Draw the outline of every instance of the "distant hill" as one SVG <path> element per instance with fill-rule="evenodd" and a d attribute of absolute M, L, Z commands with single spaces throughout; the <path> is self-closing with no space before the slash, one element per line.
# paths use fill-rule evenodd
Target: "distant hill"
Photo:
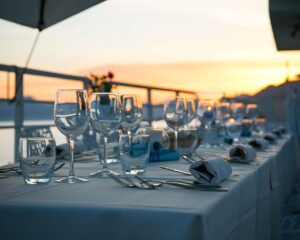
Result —
<path fill-rule="evenodd" d="M 300 81 L 292 81 L 290 82 L 286 82 L 278 86 L 269 86 L 264 89 L 258 93 L 254 96 L 259 106 L 263 109 L 265 113 L 267 118 L 273 121 L 285 122 L 286 118 L 286 97 L 288 93 L 289 95 L 289 90 L 293 89 L 299 92 L 300 92 Z"/>
<path fill-rule="evenodd" d="M 53 104 L 33 103 L 25 103 L 24 108 L 24 116 L 25 120 L 48 120 L 53 119 Z M 0 121 L 10 121 L 14 119 L 14 104 L 9 104 L 5 101 L 0 101 Z"/>

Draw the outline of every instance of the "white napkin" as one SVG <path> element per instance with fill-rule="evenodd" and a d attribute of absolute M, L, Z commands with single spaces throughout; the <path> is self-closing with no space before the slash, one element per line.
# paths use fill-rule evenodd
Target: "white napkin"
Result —
<path fill-rule="evenodd" d="M 229 154 L 230 157 L 233 161 L 241 163 L 248 163 L 254 161 L 256 158 L 257 154 L 254 148 L 250 146 L 246 145 L 238 145 L 230 149 Z"/>
<path fill-rule="evenodd" d="M 232 173 L 232 169 L 231 166 L 222 159 L 216 158 L 213 159 L 205 160 L 198 161 L 192 164 L 191 163 L 190 169 L 189 169 L 191 173 L 196 179 L 196 180 L 199 184 L 213 186 L 213 185 L 217 185 L 224 180 L 228 178 L 229 178 Z"/>

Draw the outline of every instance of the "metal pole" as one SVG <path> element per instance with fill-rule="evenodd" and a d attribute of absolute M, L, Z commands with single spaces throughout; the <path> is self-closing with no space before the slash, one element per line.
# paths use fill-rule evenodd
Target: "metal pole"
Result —
<path fill-rule="evenodd" d="M 148 115 L 149 119 L 148 120 L 151 127 L 151 123 L 153 120 L 153 109 L 151 95 L 151 88 L 147 88 L 147 98 L 148 102 L 147 103 Z"/>
<path fill-rule="evenodd" d="M 14 114 L 15 132 L 15 143 L 14 148 L 15 146 L 14 152 L 14 156 L 15 162 L 18 162 L 19 160 L 19 140 L 21 136 L 21 129 L 23 125 L 24 115 L 24 110 L 23 91 L 23 78 L 22 71 L 20 68 L 16 67 L 15 74 L 16 79 L 18 79 L 21 81 L 17 81 L 15 82 L 19 82 L 20 85 L 18 86 L 19 90 L 17 92 L 15 104 Z"/>

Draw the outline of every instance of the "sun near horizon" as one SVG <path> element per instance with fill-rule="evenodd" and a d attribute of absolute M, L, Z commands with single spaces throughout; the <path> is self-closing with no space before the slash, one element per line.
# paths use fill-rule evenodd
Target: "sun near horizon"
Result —
<path fill-rule="evenodd" d="M 197 91 L 220 91 L 228 95 L 247 94 L 254 94 L 269 85 L 277 85 L 283 83 L 289 74 L 290 78 L 300 73 L 300 52 L 277 52 L 270 23 L 268 12 L 268 0 L 231 0 L 224 2 L 213 0 L 208 2 L 203 0 L 192 0 L 188 2 L 183 0 L 166 0 L 162 2 L 157 0 L 110 0 L 98 5 L 49 28 L 42 32 L 29 66 L 31 68 L 75 75 L 88 76 L 90 72 L 98 74 L 104 74 L 110 70 L 115 74 L 115 80 L 137 84 Z M 37 31 L 0 19 L 0 64 L 24 66 L 27 57 Z M 25 96 L 32 97 L 38 100 L 53 100 L 57 88 L 69 88 L 80 87 L 80 85 L 66 81 L 60 81 L 48 78 L 43 79 L 27 75 L 25 79 Z M 0 98 L 13 95 L 14 78 L 10 75 L 10 82 L 11 90 L 7 93 L 8 76 L 0 71 Z M 289 68 L 285 68 L 288 60 Z"/>

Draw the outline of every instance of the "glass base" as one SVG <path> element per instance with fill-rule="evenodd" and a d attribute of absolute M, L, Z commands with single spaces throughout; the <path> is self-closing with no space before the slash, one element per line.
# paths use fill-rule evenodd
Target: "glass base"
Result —
<path fill-rule="evenodd" d="M 46 184 L 50 182 L 51 178 L 52 177 L 46 178 L 47 177 L 41 178 L 35 178 L 25 177 L 24 180 L 26 184 L 34 185 L 35 184 Z"/>
<path fill-rule="evenodd" d="M 117 176 L 120 176 L 120 174 L 114 171 L 107 169 L 104 170 L 103 168 L 102 170 L 100 170 L 96 172 L 91 173 L 90 176 L 91 177 L 105 177 L 109 174 L 113 174 Z"/>
<path fill-rule="evenodd" d="M 123 170 L 126 175 L 139 175 L 145 173 L 145 169 L 125 169 Z"/>
<path fill-rule="evenodd" d="M 74 176 L 67 176 L 69 177 L 65 177 L 60 179 L 55 180 L 56 183 L 75 183 L 88 182 L 88 180 L 86 179 Z"/>

